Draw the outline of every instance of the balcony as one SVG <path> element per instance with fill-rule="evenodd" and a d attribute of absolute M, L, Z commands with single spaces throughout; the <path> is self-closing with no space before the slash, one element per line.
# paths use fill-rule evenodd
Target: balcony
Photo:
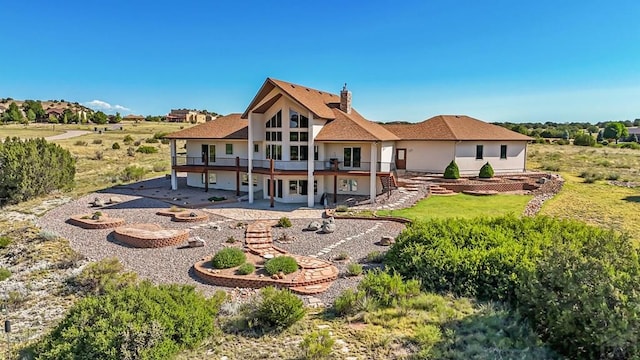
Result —
<path fill-rule="evenodd" d="M 181 168 L 180 171 L 189 171 L 190 168 L 194 171 L 204 171 L 205 168 L 211 169 L 238 170 L 246 172 L 248 167 L 248 159 L 235 157 L 229 158 L 216 157 L 215 159 L 210 159 L 205 165 L 205 160 L 201 156 L 193 157 L 182 155 L 177 155 L 172 158 L 172 166 Z M 314 161 L 314 171 L 324 173 L 333 173 L 337 172 L 354 173 L 367 173 L 371 172 L 372 162 L 366 162 L 352 163 L 351 166 L 344 166 L 344 162 L 335 159 L 329 160 Z M 273 160 L 274 170 L 278 172 L 307 172 L 308 161 L 295 161 Z M 253 159 L 253 168 L 259 172 L 271 171 L 271 160 L 267 159 Z M 395 170 L 395 163 L 391 162 L 378 162 L 374 164 L 376 172 L 389 172 Z"/>

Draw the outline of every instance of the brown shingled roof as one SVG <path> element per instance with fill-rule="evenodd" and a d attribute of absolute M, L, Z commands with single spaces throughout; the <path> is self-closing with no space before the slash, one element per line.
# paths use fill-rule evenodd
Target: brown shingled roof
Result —
<path fill-rule="evenodd" d="M 399 140 L 399 138 L 379 124 L 374 122 L 369 121 L 362 117 L 358 112 L 353 109 L 349 115 L 338 109 L 331 109 L 335 116 L 335 119 L 328 122 L 320 131 L 315 140 L 318 141 L 384 141 Z"/>
<path fill-rule="evenodd" d="M 241 118 L 241 114 L 235 113 L 213 119 L 214 120 L 166 135 L 165 138 L 172 139 L 248 139 L 248 121 Z"/>
<path fill-rule="evenodd" d="M 283 81 L 270 78 L 267 78 L 265 82 L 246 110 L 242 115 L 243 119 L 248 118 L 248 112 L 261 102 L 274 88 L 278 88 L 288 95 L 314 114 L 315 118 L 334 119 L 334 115 L 329 104 L 339 104 L 340 98 L 338 95 Z"/>
<path fill-rule="evenodd" d="M 527 141 L 533 139 L 525 135 L 512 131 L 500 126 L 487 123 L 471 117 L 463 115 L 439 115 L 419 123 L 411 124 L 385 124 L 382 126 L 404 140 L 506 140 Z"/>

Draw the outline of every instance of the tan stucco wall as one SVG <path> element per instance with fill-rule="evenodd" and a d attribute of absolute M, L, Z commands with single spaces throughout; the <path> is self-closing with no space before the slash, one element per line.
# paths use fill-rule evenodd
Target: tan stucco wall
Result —
<path fill-rule="evenodd" d="M 465 175 L 472 176 L 477 175 L 480 169 L 486 162 L 490 163 L 496 174 L 503 173 L 508 173 L 523 172 L 525 166 L 526 146 L 527 142 L 521 141 L 464 141 L 456 144 L 456 162 L 460 170 L 461 175 Z M 483 145 L 483 159 L 476 159 L 476 145 Z M 507 145 L 507 159 L 500 159 L 500 145 Z"/>
<path fill-rule="evenodd" d="M 425 172 L 434 173 L 443 173 L 446 167 L 454 157 L 454 142 L 448 141 L 396 141 L 396 148 L 407 148 L 406 161 L 407 171 Z M 392 154 L 395 162 L 395 148 Z"/>

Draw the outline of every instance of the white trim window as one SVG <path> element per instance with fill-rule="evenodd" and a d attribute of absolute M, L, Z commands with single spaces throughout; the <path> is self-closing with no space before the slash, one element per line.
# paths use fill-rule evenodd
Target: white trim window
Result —
<path fill-rule="evenodd" d="M 242 176 L 241 181 L 241 185 L 246 186 L 248 186 L 248 182 L 249 182 L 247 173 L 243 173 Z M 258 180 L 256 175 L 254 173 L 253 176 L 253 186 L 257 186 L 257 182 Z"/>
<path fill-rule="evenodd" d="M 209 184 L 216 184 L 217 182 L 217 177 L 215 172 L 209 172 L 208 176 L 209 178 Z M 206 179 L 205 178 L 205 173 L 202 173 L 202 178 L 201 180 L 202 184 L 205 184 Z"/>
<path fill-rule="evenodd" d="M 358 189 L 358 185 L 357 180 L 353 179 L 341 179 L 340 187 L 340 191 L 343 192 L 356 192 Z"/>

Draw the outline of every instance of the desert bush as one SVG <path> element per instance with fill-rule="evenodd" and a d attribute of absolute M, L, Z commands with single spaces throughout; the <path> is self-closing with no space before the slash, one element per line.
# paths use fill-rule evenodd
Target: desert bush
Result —
<path fill-rule="evenodd" d="M 273 287 L 265 287 L 260 292 L 260 299 L 257 304 L 253 315 L 255 319 L 255 326 L 273 330 L 281 330 L 289 327 L 304 317 L 305 311 L 303 303 L 301 299 L 287 289 L 279 290 Z"/>
<path fill-rule="evenodd" d="M 170 144 L 170 139 L 161 139 L 160 141 L 161 143 L 166 145 L 169 144 Z"/>
<path fill-rule="evenodd" d="M 130 165 L 125 168 L 120 176 L 121 180 L 126 182 L 133 181 L 137 181 L 141 180 L 146 172 L 146 171 L 147 170 L 142 167 L 135 165 Z"/>
<path fill-rule="evenodd" d="M 102 144 L 103 140 L 102 142 L 102 139 L 94 139 L 92 142 L 92 144 Z"/>
<path fill-rule="evenodd" d="M 3 281 L 11 276 L 11 271 L 3 267 L 0 267 L 0 281 Z"/>
<path fill-rule="evenodd" d="M 145 138 L 145 143 L 159 143 L 159 140 L 155 138 L 147 138 L 146 140 Z"/>
<path fill-rule="evenodd" d="M 92 296 L 79 300 L 56 327 L 32 348 L 38 359 L 160 359 L 170 358 L 182 349 L 194 347 L 204 339 L 212 335 L 215 329 L 214 320 L 225 294 L 219 293 L 209 299 L 198 293 L 192 286 L 164 285 L 155 286 L 148 282 L 143 282 L 135 286 L 129 286 L 117 291 L 110 291 L 101 296 Z"/>
<path fill-rule="evenodd" d="M 279 256 L 274 258 L 267 261 L 264 267 L 268 274 L 273 275 L 282 272 L 285 274 L 289 274 L 294 272 L 298 270 L 298 265 L 296 261 L 293 257 L 287 256 Z"/>
<path fill-rule="evenodd" d="M 135 156 L 135 148 L 132 147 L 128 147 L 127 150 L 127 155 L 131 157 Z"/>
<path fill-rule="evenodd" d="M 479 177 L 482 178 L 492 178 L 494 175 L 494 171 L 492 167 L 488 161 L 487 163 L 482 166 L 479 172 Z"/>
<path fill-rule="evenodd" d="M 620 174 L 616 173 L 608 173 L 606 177 L 607 180 L 614 180 L 614 181 L 619 179 L 620 178 Z"/>
<path fill-rule="evenodd" d="M 363 271 L 363 267 L 361 264 L 355 263 L 349 263 L 347 267 L 347 275 L 350 276 L 357 276 L 361 275 Z"/>
<path fill-rule="evenodd" d="M 159 152 L 157 151 L 159 150 L 155 147 L 151 146 L 141 146 L 137 148 L 136 152 L 147 154 L 151 154 Z"/>
<path fill-rule="evenodd" d="M 596 139 L 590 134 L 584 133 L 580 133 L 582 134 L 578 134 L 575 136 L 573 144 L 575 145 L 582 146 L 594 146 L 596 143 Z"/>
<path fill-rule="evenodd" d="M 167 165 L 165 164 L 154 164 L 153 167 L 153 171 L 156 172 L 165 172 L 167 169 Z"/>
<path fill-rule="evenodd" d="M 130 272 L 124 272 L 124 268 L 117 258 L 107 258 L 88 265 L 75 277 L 71 281 L 72 285 L 81 288 L 83 292 L 98 294 L 102 294 L 111 290 L 116 290 L 136 283 L 137 279 L 137 274 Z"/>
<path fill-rule="evenodd" d="M 349 209 L 350 208 L 346 205 L 337 205 L 335 211 L 338 212 L 347 212 Z"/>
<path fill-rule="evenodd" d="M 322 359 L 327 357 L 331 354 L 335 341 L 328 330 L 324 329 L 318 331 L 314 331 L 304 336 L 300 346 L 304 359 Z"/>
<path fill-rule="evenodd" d="M 451 162 L 446 168 L 444 172 L 443 177 L 446 179 L 459 179 L 460 177 L 458 165 L 456 164 L 455 160 L 452 160 Z"/>
<path fill-rule="evenodd" d="M 123 143 L 126 145 L 130 145 L 134 140 L 132 136 L 130 135 L 126 135 L 123 139 Z"/>
<path fill-rule="evenodd" d="M 169 132 L 157 132 L 153 135 L 153 139 L 155 139 L 159 140 L 163 138 L 165 136 L 169 134 Z"/>
<path fill-rule="evenodd" d="M 244 263 L 236 270 L 237 274 L 241 275 L 245 275 L 252 274 L 255 270 L 255 266 L 251 263 Z"/>
<path fill-rule="evenodd" d="M 335 259 L 333 260 L 342 261 L 347 260 L 349 257 L 348 253 L 344 252 L 342 252 L 333 258 Z"/>
<path fill-rule="evenodd" d="M 3 249 L 7 247 L 12 243 L 12 239 L 10 237 L 6 236 L 0 236 L 0 249 Z"/>
<path fill-rule="evenodd" d="M 580 246 L 574 242 L 557 242 L 537 261 L 534 271 L 522 274 L 518 289 L 518 309 L 530 322 L 541 338 L 557 351 L 571 358 L 598 359 L 631 359 L 640 357 L 640 344 L 637 340 L 640 333 L 640 268 L 637 252 L 626 236 L 620 236 L 610 231 L 597 229 L 590 233 Z"/>
<path fill-rule="evenodd" d="M 627 143 L 624 143 L 619 145 L 620 148 L 640 150 L 640 144 L 639 144 L 635 142 L 631 142 Z"/>
<path fill-rule="evenodd" d="M 550 171 L 558 172 L 560 171 L 560 167 L 558 164 L 550 163 L 543 163 L 542 166 L 543 170 Z"/>
<path fill-rule="evenodd" d="M 133 142 L 133 145 L 136 146 L 136 147 L 141 145 L 141 141 L 139 140 L 137 140 Z"/>
<path fill-rule="evenodd" d="M 366 257 L 366 262 L 371 263 L 381 263 L 383 262 L 386 254 L 379 251 L 371 251 L 373 252 L 368 253 Z"/>
<path fill-rule="evenodd" d="M 384 307 L 396 306 L 400 302 L 404 301 L 420 293 L 420 282 L 412 279 L 404 281 L 400 274 L 379 270 L 375 270 L 367 272 L 358 286 L 358 289 L 363 291 L 365 296 L 369 298 L 379 306 Z"/>
<path fill-rule="evenodd" d="M 115 142 L 112 145 L 112 149 L 115 150 L 119 150 L 120 148 L 120 147 L 119 143 Z"/>
<path fill-rule="evenodd" d="M 590 171 L 583 171 L 580 175 L 584 180 L 585 183 L 594 183 L 599 180 L 603 180 L 604 178 L 604 174 Z"/>
<path fill-rule="evenodd" d="M 292 226 L 292 224 L 291 220 L 287 217 L 281 217 L 278 222 L 277 225 L 279 227 L 288 228 Z"/>
<path fill-rule="evenodd" d="M 104 155 L 102 151 L 96 151 L 93 158 L 95 160 L 102 160 L 104 157 Z"/>
<path fill-rule="evenodd" d="M 216 269 L 223 269 L 235 267 L 245 263 L 246 259 L 246 255 L 241 249 L 233 247 L 229 247 L 223 249 L 219 251 L 213 256 L 212 260 L 212 266 Z"/>
<path fill-rule="evenodd" d="M 365 296 L 364 291 L 361 290 L 355 291 L 351 289 L 346 289 L 335 299 L 332 310 L 339 316 L 351 315 L 355 314 L 363 309 L 362 301 Z"/>
<path fill-rule="evenodd" d="M 48 194 L 56 190 L 67 190 L 73 187 L 76 168 L 76 163 L 69 151 L 53 143 L 49 143 L 42 138 L 36 139 L 22 140 L 18 138 L 6 138 L 4 142 L 0 142 L 0 205 L 21 202 L 44 194 Z"/>
<path fill-rule="evenodd" d="M 568 145 L 570 144 L 570 140 L 566 139 L 559 139 L 554 142 L 555 145 Z"/>
<path fill-rule="evenodd" d="M 85 141 L 81 140 L 78 140 L 74 142 L 74 145 L 77 146 L 86 146 L 89 144 Z"/>

